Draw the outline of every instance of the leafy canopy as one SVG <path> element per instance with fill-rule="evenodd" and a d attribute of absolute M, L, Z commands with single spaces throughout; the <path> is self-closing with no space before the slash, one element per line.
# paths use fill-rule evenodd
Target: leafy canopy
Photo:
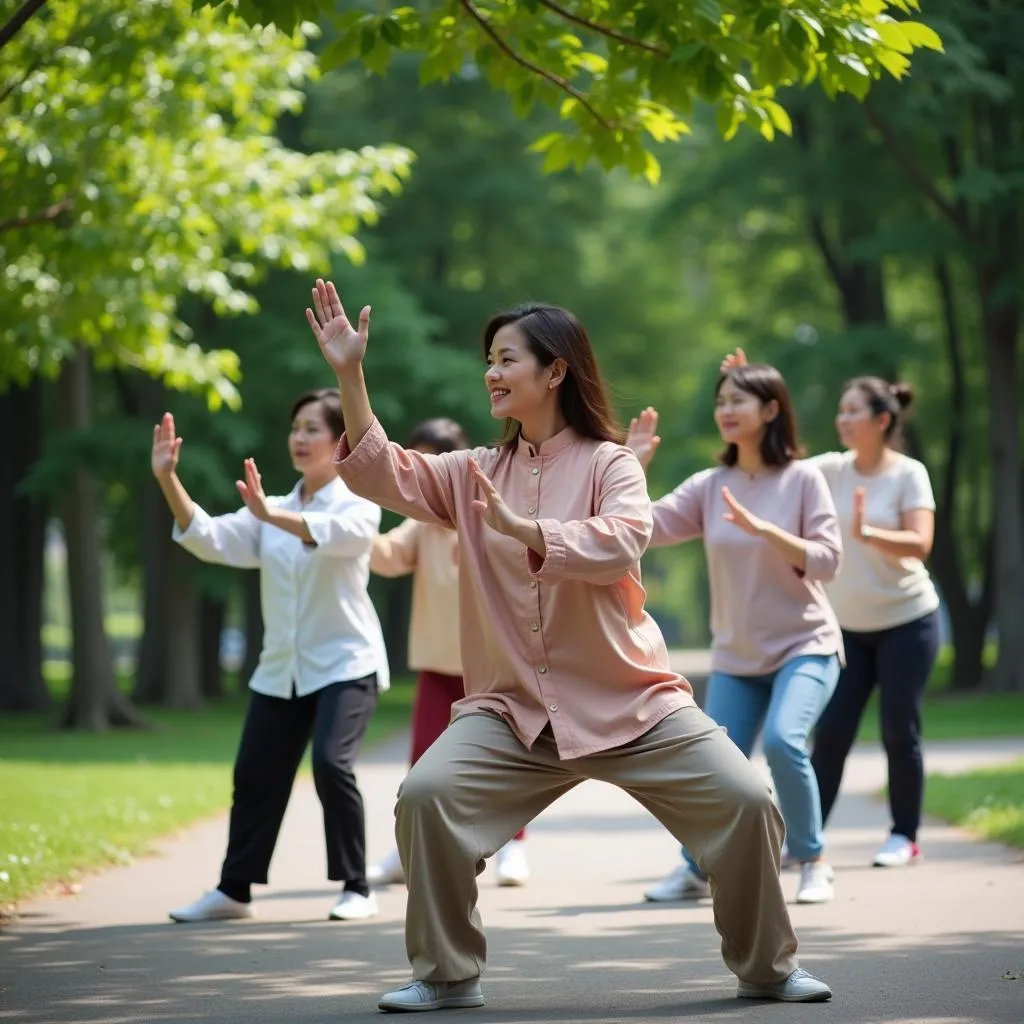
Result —
<path fill-rule="evenodd" d="M 269 265 L 325 273 L 334 252 L 358 261 L 363 254 L 354 232 L 378 216 L 378 197 L 398 190 L 412 156 L 394 146 L 302 154 L 286 148 L 274 134 L 279 117 L 301 111 L 304 86 L 317 74 L 315 58 L 305 47 L 316 26 L 252 28 L 235 15 L 192 9 L 189 0 L 139 0 L 129 7 L 114 0 L 53 5 L 26 25 L 7 47 L 0 79 L 0 268 L 0 387 L 39 374 L 54 375 L 73 344 L 90 346 L 100 367 L 137 367 L 175 387 L 199 387 L 213 405 L 236 401 L 237 356 L 230 349 L 207 351 L 195 344 L 176 311 L 185 293 L 202 298 L 220 315 L 255 312 L 252 288 Z"/>
<path fill-rule="evenodd" d="M 790 117 L 776 95 L 783 86 L 816 82 L 831 96 L 846 92 L 863 99 L 873 81 L 885 75 L 901 78 L 909 68 L 909 56 L 919 47 L 942 49 L 938 35 L 924 24 L 903 18 L 919 9 L 918 0 L 658 0 L 642 3 L 614 0 L 429 0 L 416 4 L 375 3 L 372 10 L 339 10 L 331 0 L 194 0 L 198 6 L 230 7 L 252 23 L 293 26 L 305 18 L 330 22 L 336 35 L 320 58 L 325 69 L 357 60 L 374 73 L 384 73 L 396 50 L 420 53 L 422 82 L 482 73 L 493 87 L 511 95 L 522 115 L 539 101 L 556 109 L 568 125 L 535 141 L 549 172 L 597 158 L 604 167 L 623 166 L 656 182 L 661 172 L 651 146 L 687 133 L 695 102 L 704 101 L 716 107 L 719 131 L 728 139 L 744 124 L 768 138 L 791 131 Z"/>

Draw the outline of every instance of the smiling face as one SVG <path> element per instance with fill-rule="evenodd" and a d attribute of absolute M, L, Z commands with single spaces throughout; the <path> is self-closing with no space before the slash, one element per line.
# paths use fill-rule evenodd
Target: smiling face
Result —
<path fill-rule="evenodd" d="M 877 416 L 873 411 L 863 391 L 858 387 L 850 387 L 841 397 L 835 423 L 840 442 L 845 448 L 855 451 L 873 451 L 884 445 L 890 418 L 888 412 Z"/>
<path fill-rule="evenodd" d="M 522 422 L 531 418 L 548 403 L 557 402 L 557 390 L 553 385 L 560 372 L 556 362 L 543 368 L 528 345 L 524 336 L 514 324 L 506 324 L 495 333 L 488 355 L 488 366 L 485 379 L 491 402 L 491 415 L 496 418 L 510 418 Z"/>
<path fill-rule="evenodd" d="M 774 419 L 778 412 L 777 402 L 764 403 L 755 395 L 743 390 L 731 378 L 726 378 L 717 392 L 714 418 L 722 439 L 728 444 L 741 445 L 760 442 L 767 423 Z"/>
<path fill-rule="evenodd" d="M 294 468 L 305 477 L 328 475 L 333 471 L 333 455 L 339 439 L 334 436 L 325 419 L 321 402 L 315 400 L 306 403 L 296 410 L 289 438 L 289 451 Z"/>

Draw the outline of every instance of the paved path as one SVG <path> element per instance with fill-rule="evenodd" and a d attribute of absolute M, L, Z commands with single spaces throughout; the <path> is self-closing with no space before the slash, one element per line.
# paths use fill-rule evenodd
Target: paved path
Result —
<path fill-rule="evenodd" d="M 1001 981 L 1004 971 L 1024 972 L 1024 858 L 999 847 L 972 842 L 954 829 L 930 822 L 923 835 L 928 860 L 909 871 L 877 871 L 867 866 L 884 833 L 886 814 L 869 796 L 884 780 L 877 749 L 857 750 L 830 834 L 831 855 L 838 871 L 838 898 L 830 906 L 792 906 L 804 963 L 832 983 L 836 997 L 830 1004 L 798 1007 L 737 1001 L 734 981 L 721 964 L 710 905 L 643 905 L 643 887 L 675 865 L 675 843 L 629 797 L 603 784 L 586 783 L 551 807 L 532 827 L 528 851 L 535 876 L 524 890 L 497 889 L 491 868 L 481 879 L 481 907 L 491 943 L 485 1009 L 443 1012 L 428 1019 L 473 1022 L 663 1022 L 673 1020 L 919 1024 L 1023 1024 L 1024 981 Z M 40 1024 L 150 1024 L 191 1021 L 285 1024 L 380 1021 L 374 997 L 407 977 L 402 938 L 404 888 L 381 892 L 381 917 L 358 925 L 325 921 L 335 893 L 325 881 L 318 809 L 311 785 L 302 782 L 294 794 L 273 868 L 273 886 L 260 892 L 258 921 L 186 926 L 167 923 L 166 912 L 214 884 L 226 834 L 223 817 L 199 825 L 133 865 L 87 879 L 81 896 L 30 903 L 18 923 L 0 932 L 0 1021 Z M 371 751 L 362 763 L 361 781 L 368 800 L 370 852 L 377 857 L 391 847 L 392 801 L 404 771 L 406 744 L 404 737 Z M 1024 754 L 1024 741 L 932 746 L 928 767 L 949 771 Z M 788 873 L 784 883 L 792 893 L 796 878 Z"/>

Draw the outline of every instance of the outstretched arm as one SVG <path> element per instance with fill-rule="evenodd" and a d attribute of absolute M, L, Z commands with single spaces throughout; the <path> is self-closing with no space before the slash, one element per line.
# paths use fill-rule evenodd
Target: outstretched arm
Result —
<path fill-rule="evenodd" d="M 352 491 L 383 507 L 407 516 L 448 527 L 455 526 L 455 513 L 451 469 L 459 454 L 430 455 L 409 451 L 389 442 L 383 428 L 373 414 L 362 370 L 368 339 L 370 307 L 361 309 L 357 328 L 349 321 L 333 283 L 318 279 L 313 292 L 314 309 L 306 308 L 306 317 L 325 359 L 337 375 L 345 427 L 335 458 L 335 467 Z"/>
<path fill-rule="evenodd" d="M 154 428 L 151 461 L 152 471 L 178 527 L 183 531 L 187 529 L 193 518 L 195 505 L 176 473 L 183 439 L 176 436 L 174 418 L 168 411 Z"/>
<path fill-rule="evenodd" d="M 313 308 L 306 307 L 306 317 L 325 359 L 334 371 L 337 378 L 347 436 L 350 448 L 356 448 L 373 423 L 374 417 L 364 379 L 362 364 L 368 341 L 370 306 L 364 306 L 359 315 L 358 327 L 354 327 L 348 318 L 334 284 L 318 279 L 312 292 Z"/>

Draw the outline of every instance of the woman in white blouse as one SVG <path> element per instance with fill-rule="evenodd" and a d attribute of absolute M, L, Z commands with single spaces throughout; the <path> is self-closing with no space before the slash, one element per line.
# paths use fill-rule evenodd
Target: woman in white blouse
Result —
<path fill-rule="evenodd" d="M 244 508 L 213 518 L 191 499 L 176 474 L 182 442 L 169 412 L 153 430 L 152 470 L 175 519 L 173 538 L 201 560 L 260 570 L 265 636 L 259 664 L 250 681 L 250 700 L 235 761 L 228 845 L 218 887 L 169 915 L 178 922 L 251 917 L 251 885 L 267 883 L 269 866 L 297 770 L 311 737 L 314 781 L 323 810 L 329 879 L 345 885 L 329 917 L 338 920 L 363 920 L 379 912 L 366 880 L 364 806 L 352 767 L 380 691 L 390 684 L 381 627 L 367 593 L 370 551 L 380 523 L 380 507 L 351 493 L 335 472 L 332 455 L 344 428 L 338 391 L 321 388 L 301 395 L 292 406 L 289 452 L 301 479 L 286 497 L 266 497 L 254 459 L 244 460 L 244 480 L 236 483 Z"/>

